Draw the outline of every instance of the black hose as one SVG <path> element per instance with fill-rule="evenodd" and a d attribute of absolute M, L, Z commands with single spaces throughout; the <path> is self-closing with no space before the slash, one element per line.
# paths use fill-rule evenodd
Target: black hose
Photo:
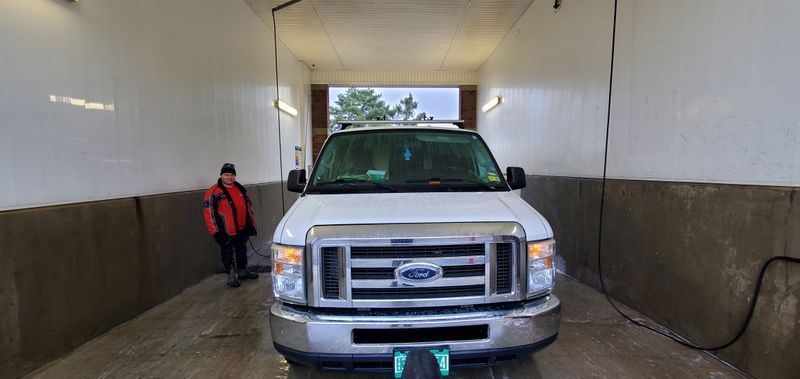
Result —
<path fill-rule="evenodd" d="M 279 84 L 279 66 L 278 55 L 277 34 L 277 30 L 275 17 L 275 13 L 280 10 L 302 0 L 291 0 L 272 9 L 271 13 L 273 26 L 274 51 L 276 91 L 276 101 L 280 101 Z M 277 109 L 278 144 L 279 158 L 279 171 L 280 179 L 279 181 L 281 189 L 281 212 L 285 215 L 286 211 L 285 196 L 282 183 L 284 178 L 283 173 L 281 123 L 281 117 L 280 110 Z"/>
<path fill-rule="evenodd" d="M 264 255 L 259 252 L 261 250 L 255 248 L 251 240 L 248 237 L 248 242 L 250 245 L 252 249 L 252 253 L 259 256 L 266 258 L 270 258 L 272 257 L 268 255 Z M 251 255 L 252 257 L 252 254 Z"/>
<path fill-rule="evenodd" d="M 279 183 L 281 183 L 280 188 L 281 192 L 282 214 L 285 214 L 285 197 L 282 184 L 283 178 L 282 149 L 281 124 L 280 120 L 281 118 L 280 110 L 276 108 L 277 116 L 278 138 L 279 164 L 279 172 L 280 178 Z M 275 71 L 276 91 L 276 101 L 280 100 L 278 79 L 279 75 L 278 70 L 278 58 L 277 33 L 275 19 L 275 10 L 273 10 L 272 15 L 274 39 Z"/>
<path fill-rule="evenodd" d="M 754 314 L 764 277 L 769 266 L 772 262 L 782 260 L 795 263 L 800 263 L 800 258 L 785 256 L 774 256 L 765 262 L 762 267 L 751 300 L 747 316 L 738 332 L 732 339 L 725 343 L 718 346 L 701 346 L 688 342 L 684 339 L 671 333 L 666 333 L 641 322 L 633 319 L 621 311 L 611 299 L 604 287 L 602 271 L 602 266 L 599 267 L 601 285 L 603 286 L 603 292 L 607 300 L 616 311 L 630 322 L 666 337 L 684 346 L 695 349 L 708 351 L 719 350 L 723 349 L 733 344 L 741 338 L 748 328 Z M 598 263 L 600 266 L 600 254 L 598 254 Z"/>

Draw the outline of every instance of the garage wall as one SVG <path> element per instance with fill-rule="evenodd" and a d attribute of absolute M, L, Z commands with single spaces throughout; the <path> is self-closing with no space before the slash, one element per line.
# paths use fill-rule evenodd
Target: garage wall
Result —
<path fill-rule="evenodd" d="M 257 247 L 266 245 L 282 215 L 278 146 L 277 111 L 271 104 L 275 97 L 275 71 L 272 33 L 243 1 L 189 0 L 158 1 L 44 0 L 5 0 L 0 3 L 0 176 L 5 179 L 0 184 L 0 321 L 0 376 L 18 377 L 169 298 L 215 272 L 219 265 L 216 245 L 206 231 L 202 213 L 202 194 L 217 178 L 222 162 L 236 162 L 240 181 L 249 187 L 260 235 L 251 241 Z M 280 96 L 300 112 L 296 118 L 280 112 L 284 173 L 294 167 L 294 147 L 309 137 L 301 131 L 307 122 L 310 71 L 279 44 Z M 297 196 L 286 195 L 287 208 Z"/>
<path fill-rule="evenodd" d="M 0 45 L 4 52 L 0 65 L 0 107 L 2 134 L 0 141 L 0 176 L 13 179 L 0 182 L 0 210 L 124 197 L 204 188 L 216 177 L 222 162 L 236 162 L 240 178 L 248 184 L 279 181 L 277 111 L 271 104 L 276 97 L 272 33 L 243 1 L 186 0 L 174 1 L 115 1 L 85 0 L 75 3 L 64 0 L 31 1 L 11 0 L 0 3 Z M 310 79 L 309 70 L 280 43 L 281 97 L 303 113 Z M 294 145 L 300 145 L 303 114 L 294 117 L 283 114 L 281 134 L 284 142 L 284 172 L 294 167 Z"/>
<path fill-rule="evenodd" d="M 19 377 L 179 293 L 186 288 L 215 273 L 220 265 L 218 248 L 206 231 L 201 209 L 204 190 L 0 212 L 0 300 L 0 377 Z M 247 185 L 254 207 L 259 236 L 251 238 L 253 245 L 265 254 L 273 231 L 283 214 L 280 209 L 281 183 Z M 226 289 L 223 274 L 216 278 L 221 289 Z M 248 263 L 259 264 L 259 256 L 253 256 Z M 297 198 L 293 194 L 286 197 L 288 205 Z"/>
<path fill-rule="evenodd" d="M 728 341 L 741 327 L 760 267 L 772 255 L 800 256 L 800 214 L 796 203 L 800 170 L 798 110 L 790 105 L 798 103 L 796 67 L 800 56 L 793 48 L 799 30 L 793 21 L 800 13 L 800 5 L 790 1 L 773 2 L 768 5 L 743 1 L 678 1 L 674 2 L 619 0 L 610 132 L 603 242 L 603 272 L 612 296 L 695 342 L 707 346 Z M 523 197 L 545 215 L 554 227 L 559 247 L 559 269 L 598 288 L 597 240 L 604 140 L 606 125 L 614 1 L 565 0 L 556 12 L 551 2 L 535 1 L 480 70 L 479 106 L 494 96 L 502 96 L 505 102 L 487 113 L 479 112 L 478 127 L 503 165 L 522 165 L 530 176 Z M 779 262 L 769 269 L 752 325 L 739 343 L 715 353 L 755 377 L 792 377 L 800 360 L 797 317 L 800 312 L 800 268 Z"/>
<path fill-rule="evenodd" d="M 800 139 L 800 110 L 792 105 L 800 102 L 796 69 L 800 64 L 800 55 L 792 51 L 798 30 L 792 20 L 800 13 L 800 3 L 789 1 L 774 2 L 768 7 L 748 1 L 685 1 L 669 2 L 621 0 L 619 4 L 608 176 L 631 179 L 800 186 L 800 149 L 795 148 Z M 493 141 L 499 162 L 520 165 L 545 175 L 601 177 L 604 142 L 606 118 L 614 1 L 569 1 L 557 11 L 543 1 L 531 6 L 480 70 L 479 106 L 495 96 L 502 96 L 505 102 L 488 113 L 479 113 L 482 134 Z M 518 135 L 532 143 L 526 150 L 512 148 Z"/>

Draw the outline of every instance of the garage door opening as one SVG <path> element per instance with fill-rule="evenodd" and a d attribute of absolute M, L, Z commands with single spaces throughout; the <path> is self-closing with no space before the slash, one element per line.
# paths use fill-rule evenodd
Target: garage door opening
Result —
<path fill-rule="evenodd" d="M 449 88 L 408 88 L 333 87 L 329 88 L 329 131 L 334 131 L 339 120 L 454 120 L 459 118 L 459 89 L 455 87 Z"/>

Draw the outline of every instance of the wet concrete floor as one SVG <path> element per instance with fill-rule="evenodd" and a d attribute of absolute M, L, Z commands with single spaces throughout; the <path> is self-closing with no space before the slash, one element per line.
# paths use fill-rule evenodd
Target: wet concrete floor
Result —
<path fill-rule="evenodd" d="M 392 374 L 352 374 L 326 373 L 300 366 L 289 365 L 273 348 L 266 316 L 272 299 L 268 273 L 255 281 L 245 281 L 240 289 L 232 289 L 224 286 L 224 278 L 222 274 L 212 276 L 159 306 L 83 345 L 64 357 L 49 364 L 30 375 L 39 378 L 172 377 L 302 378 L 392 378 Z M 706 353 L 694 351 L 627 322 L 608 305 L 601 293 L 570 278 L 559 275 L 556 292 L 562 302 L 562 320 L 560 334 L 555 343 L 519 362 L 486 368 L 453 370 L 449 378 L 571 378 L 594 377 L 623 378 L 738 378 L 747 376 Z M 639 316 L 636 312 L 623 307 L 630 315 Z"/>

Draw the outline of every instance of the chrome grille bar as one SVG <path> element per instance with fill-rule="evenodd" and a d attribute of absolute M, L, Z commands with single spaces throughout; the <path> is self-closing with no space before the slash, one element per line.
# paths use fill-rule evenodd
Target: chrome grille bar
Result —
<path fill-rule="evenodd" d="M 485 253 L 481 251 L 481 255 L 473 255 L 461 257 L 443 258 L 425 258 L 425 261 L 431 263 L 443 266 L 473 265 L 478 264 L 484 264 L 486 260 Z M 352 259 L 352 268 L 386 267 L 390 267 L 395 268 L 407 263 L 411 263 L 417 260 L 409 259 L 402 259 L 383 258 L 379 259 Z M 482 249 L 485 246 L 481 245 Z"/>
<path fill-rule="evenodd" d="M 395 279 L 395 267 L 368 267 L 364 268 L 356 267 L 351 268 L 351 276 L 352 280 L 377 280 L 384 279 L 386 280 Z M 483 276 L 485 273 L 485 264 L 474 264 L 472 265 L 450 266 L 443 266 L 443 278 L 463 277 L 472 276 Z"/>
<path fill-rule="evenodd" d="M 351 280 L 351 288 L 419 288 L 442 287 L 449 287 L 471 285 L 483 285 L 486 279 L 482 276 L 470 276 L 472 277 L 450 278 L 441 278 L 431 282 L 419 283 L 412 286 L 401 283 L 394 279 L 390 280 Z"/>
<path fill-rule="evenodd" d="M 455 257 L 475 255 L 484 255 L 484 247 L 478 244 L 449 245 L 417 246 L 376 246 L 354 247 L 351 251 L 351 258 L 355 259 L 376 258 L 408 259 L 429 258 Z"/>

